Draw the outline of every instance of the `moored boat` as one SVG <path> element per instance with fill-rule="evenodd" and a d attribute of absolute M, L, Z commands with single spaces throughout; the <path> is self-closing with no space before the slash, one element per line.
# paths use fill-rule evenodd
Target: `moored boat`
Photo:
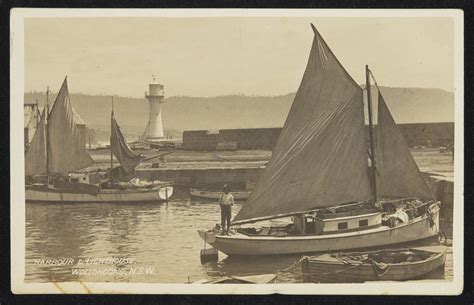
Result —
<path fill-rule="evenodd" d="M 271 158 L 251 195 L 233 220 L 230 235 L 220 235 L 211 230 L 198 230 L 199 236 L 213 247 L 229 255 L 266 255 L 321 252 L 386 246 L 438 236 L 440 202 L 435 200 L 385 102 L 379 87 L 374 80 L 378 95 L 377 104 L 377 124 L 374 124 L 372 109 L 371 79 L 375 77 L 366 65 L 366 85 L 364 89 L 349 75 L 313 25 L 314 40 L 304 75 Z M 248 227 L 249 224 L 280 220 L 291 218 L 291 224 L 276 226 L 272 224 L 259 227 Z M 366 132 L 364 109 L 367 104 L 368 124 L 368 136 Z"/>
<path fill-rule="evenodd" d="M 301 265 L 304 282 L 320 282 L 324 283 L 329 282 L 344 283 L 374 281 L 401 281 L 419 278 L 445 265 L 446 257 L 446 247 L 442 246 L 428 246 L 421 247 L 398 249 L 388 249 L 376 251 L 366 252 L 336 253 L 305 257 L 301 261 Z"/>
<path fill-rule="evenodd" d="M 348 216 L 338 212 L 333 218 L 327 219 L 318 217 L 318 213 L 309 213 L 296 216 L 293 223 L 285 226 L 275 226 L 259 228 L 239 228 L 231 230 L 230 235 L 221 235 L 211 230 L 202 230 L 198 231 L 201 238 L 220 251 L 228 255 L 271 255 L 309 253 L 378 247 L 425 239 L 438 235 L 439 225 L 439 206 L 432 202 L 419 206 L 419 215 L 403 222 L 397 220 L 393 221 L 395 214 L 385 214 L 382 219 L 382 212 L 365 213 Z M 346 224 L 348 229 L 338 229 L 339 224 Z M 425 214 L 424 209 L 428 209 Z"/>
<path fill-rule="evenodd" d="M 68 202 L 72 203 L 101 202 L 146 202 L 167 201 L 173 194 L 173 184 L 161 183 L 150 187 L 122 189 L 117 188 L 107 189 L 101 189 L 97 186 L 87 186 L 88 192 L 83 189 L 74 191 L 74 187 L 64 188 L 47 187 L 43 184 L 32 185 L 25 187 L 25 197 L 28 202 Z"/>
<path fill-rule="evenodd" d="M 81 139 L 74 120 L 75 116 L 69 97 L 66 77 L 63 83 L 50 112 L 48 100 L 43 112 L 35 134 L 25 156 L 25 173 L 26 177 L 25 198 L 27 202 L 127 202 L 164 201 L 169 199 L 173 193 L 173 182 L 143 181 L 135 177 L 129 179 L 124 177 L 133 173 L 136 167 L 143 160 L 143 156 L 135 154 L 128 145 L 112 113 L 111 122 L 111 168 L 105 175 L 99 172 L 87 172 L 83 170 L 94 163 Z M 120 163 L 119 167 L 113 167 L 113 154 Z"/>
<path fill-rule="evenodd" d="M 190 195 L 194 197 L 212 200 L 218 200 L 222 194 L 222 192 L 203 190 L 195 189 L 191 188 L 193 189 L 190 189 Z M 250 195 L 251 191 L 232 191 L 231 193 L 233 196 L 235 201 L 236 200 L 247 200 Z"/>

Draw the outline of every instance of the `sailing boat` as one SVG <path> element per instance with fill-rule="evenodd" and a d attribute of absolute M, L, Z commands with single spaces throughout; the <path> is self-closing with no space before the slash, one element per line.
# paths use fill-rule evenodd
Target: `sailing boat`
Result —
<path fill-rule="evenodd" d="M 67 83 L 66 77 L 50 112 L 48 102 L 43 112 L 35 134 L 25 157 L 25 175 L 30 183 L 26 185 L 25 196 L 27 202 L 136 202 L 169 200 L 173 193 L 172 183 L 160 182 L 141 182 L 136 179 L 126 183 L 118 183 L 112 175 L 112 167 L 110 173 L 92 172 L 76 172 L 94 163 L 82 142 L 74 120 L 74 111 L 70 102 Z M 121 164 L 121 171 L 128 173 L 132 172 L 142 159 L 132 151 L 126 142 L 113 116 L 112 115 L 111 136 L 111 150 Z"/>
<path fill-rule="evenodd" d="M 314 38 L 307 66 L 301 83 L 272 156 L 249 199 L 234 218 L 230 235 L 223 235 L 211 230 L 198 230 L 200 237 L 213 247 L 228 255 L 263 255 L 322 252 L 361 248 L 377 247 L 427 238 L 438 235 L 440 202 L 435 201 L 385 103 L 379 89 L 378 98 L 378 119 L 376 128 L 372 119 L 371 72 L 366 65 L 366 84 L 370 139 L 366 138 L 364 111 L 364 91 L 346 71 L 313 25 Z M 286 225 L 273 225 L 257 228 L 244 226 L 251 223 L 291 217 L 292 222 Z M 370 152 L 366 147 L 370 140 Z"/>

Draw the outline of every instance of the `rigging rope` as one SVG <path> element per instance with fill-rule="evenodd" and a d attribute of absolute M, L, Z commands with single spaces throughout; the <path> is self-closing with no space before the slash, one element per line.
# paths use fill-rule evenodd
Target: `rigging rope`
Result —
<path fill-rule="evenodd" d="M 371 77 L 374 82 L 375 85 L 380 92 L 378 85 L 378 84 L 371 70 L 369 68 L 369 73 Z"/>

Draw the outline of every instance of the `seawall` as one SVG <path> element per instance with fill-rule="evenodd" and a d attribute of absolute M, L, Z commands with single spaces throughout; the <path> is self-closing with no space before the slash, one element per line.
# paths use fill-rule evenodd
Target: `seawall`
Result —
<path fill-rule="evenodd" d="M 244 167 L 218 167 L 196 168 L 191 169 L 187 168 L 156 168 L 136 169 L 138 176 L 151 180 L 173 181 L 176 186 L 184 188 L 189 188 L 198 187 L 203 185 L 224 184 L 245 184 L 246 181 L 257 181 L 259 177 L 263 172 L 265 166 L 248 166 Z"/>
<path fill-rule="evenodd" d="M 282 128 L 255 128 L 251 129 L 223 129 L 216 133 L 205 130 L 183 131 L 183 139 L 182 148 L 189 150 L 202 150 L 206 151 L 219 150 L 241 150 L 264 149 L 273 150 L 278 140 Z M 454 122 L 441 122 L 439 123 L 422 123 L 398 124 L 399 129 L 404 136 L 407 143 L 410 147 L 419 146 L 433 146 L 435 147 L 453 145 L 454 141 Z"/>
<path fill-rule="evenodd" d="M 196 168 L 192 169 L 186 168 L 152 168 L 138 169 L 137 173 L 140 177 L 152 180 L 153 179 L 168 181 L 174 181 L 176 186 L 186 191 L 190 188 L 209 185 L 221 185 L 225 184 L 236 185 L 245 185 L 247 181 L 256 182 L 266 166 L 260 166 L 232 167 L 218 167 Z M 442 202 L 441 209 L 441 218 L 444 219 L 446 235 L 452 236 L 452 229 L 454 198 L 453 200 L 454 183 L 452 178 L 448 178 L 427 172 L 423 174 L 431 189 L 436 199 Z"/>

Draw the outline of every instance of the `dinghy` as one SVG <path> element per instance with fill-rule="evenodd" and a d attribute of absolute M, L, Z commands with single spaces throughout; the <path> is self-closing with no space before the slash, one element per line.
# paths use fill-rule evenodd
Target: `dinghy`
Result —
<path fill-rule="evenodd" d="M 318 256 L 305 257 L 301 260 L 301 264 L 304 282 L 331 283 L 347 283 L 373 281 L 401 281 L 415 279 L 427 274 L 434 270 L 444 266 L 446 258 L 446 247 L 442 246 L 428 246 L 426 247 L 420 247 L 404 249 L 390 249 L 367 252 L 358 252 L 325 254 Z"/>
<path fill-rule="evenodd" d="M 223 192 L 211 191 L 194 189 L 190 189 L 190 195 L 194 197 L 205 199 L 214 200 L 219 200 L 219 199 Z M 233 194 L 234 200 L 246 200 L 250 197 L 250 192 L 248 191 L 231 191 L 232 196 Z"/>
<path fill-rule="evenodd" d="M 25 191 L 26 202 L 133 202 L 164 201 L 169 199 L 173 193 L 173 186 L 172 182 L 150 181 L 144 181 L 135 177 L 128 181 L 120 181 L 120 175 L 130 175 L 143 159 L 143 157 L 134 153 L 128 145 L 115 119 L 112 110 L 111 123 L 111 169 L 106 173 L 97 171 L 93 172 L 79 172 L 94 163 L 81 140 L 74 121 L 74 111 L 70 102 L 66 77 L 65 79 L 50 112 L 48 102 L 43 112 L 35 134 L 25 156 L 25 173 L 27 180 Z M 119 167 L 113 168 L 113 154 L 120 163 Z"/>
<path fill-rule="evenodd" d="M 365 66 L 366 82 L 365 90 L 349 75 L 314 26 L 314 39 L 306 70 L 271 158 L 251 195 L 233 220 L 230 235 L 220 235 L 211 230 L 199 230 L 198 235 L 213 247 L 228 255 L 271 255 L 334 251 L 359 248 L 380 247 L 438 236 L 439 227 L 439 206 L 415 162 L 402 135 L 389 111 L 379 88 L 374 81 L 378 95 L 376 125 L 372 114 L 371 71 Z M 268 221 L 282 220 L 291 218 L 291 223 L 277 226 Z M 365 126 L 364 101 L 367 105 L 369 127 Z M 248 227 L 253 223 L 260 223 L 261 227 Z"/>

